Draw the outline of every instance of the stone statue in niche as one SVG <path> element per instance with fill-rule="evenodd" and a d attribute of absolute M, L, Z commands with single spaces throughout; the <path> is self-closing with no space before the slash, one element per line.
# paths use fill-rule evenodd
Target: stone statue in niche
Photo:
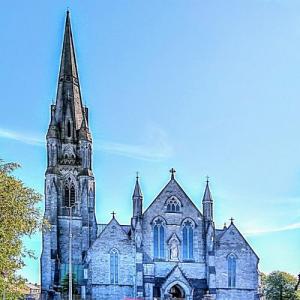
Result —
<path fill-rule="evenodd" d="M 179 243 L 176 237 L 173 237 L 170 242 L 170 260 L 178 260 L 179 258 Z"/>
<path fill-rule="evenodd" d="M 140 248 L 142 243 L 142 236 L 141 232 L 136 232 L 135 239 L 136 244 L 138 248 Z"/>
<path fill-rule="evenodd" d="M 140 248 L 142 243 L 142 230 L 141 225 L 139 220 L 136 225 L 135 236 L 135 242 L 137 247 Z"/>

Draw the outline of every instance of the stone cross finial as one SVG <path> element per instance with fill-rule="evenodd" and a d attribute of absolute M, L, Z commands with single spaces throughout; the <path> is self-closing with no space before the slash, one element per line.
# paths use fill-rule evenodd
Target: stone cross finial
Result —
<path fill-rule="evenodd" d="M 232 217 L 228 220 L 230 220 L 231 224 L 233 224 L 234 218 Z"/>
<path fill-rule="evenodd" d="M 113 217 L 114 219 L 116 214 L 114 211 L 111 213 Z"/>
<path fill-rule="evenodd" d="M 173 168 L 172 167 L 170 171 L 171 175 L 171 179 L 174 179 L 175 177 L 176 170 Z"/>

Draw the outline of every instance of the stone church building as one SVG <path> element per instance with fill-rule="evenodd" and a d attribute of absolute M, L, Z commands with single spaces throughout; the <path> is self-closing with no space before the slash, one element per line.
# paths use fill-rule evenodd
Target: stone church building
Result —
<path fill-rule="evenodd" d="M 133 212 L 127 225 L 121 225 L 114 214 L 108 224 L 98 224 L 95 215 L 95 180 L 92 169 L 92 140 L 87 107 L 83 107 L 69 14 L 67 13 L 56 99 L 56 103 L 51 106 L 51 118 L 47 136 L 47 167 L 45 177 L 45 217 L 51 226 L 43 232 L 43 248 L 41 258 L 41 271 L 42 299 L 62 299 L 67 289 L 69 272 L 73 273 L 72 282 L 77 299 L 110 300 L 133 299 L 174 299 L 199 300 L 203 299 L 232 300 L 252 300 L 259 299 L 259 286 L 258 257 L 233 222 L 221 229 L 215 228 L 213 213 L 213 199 L 207 182 L 201 206 L 199 201 L 192 201 L 175 178 L 175 169 L 171 170 L 170 179 L 148 207 L 143 207 L 143 197 L 138 176 L 133 191 L 132 202 Z"/>

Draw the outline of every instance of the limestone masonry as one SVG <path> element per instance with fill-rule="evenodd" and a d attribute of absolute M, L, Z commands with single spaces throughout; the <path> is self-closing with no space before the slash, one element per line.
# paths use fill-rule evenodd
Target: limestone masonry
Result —
<path fill-rule="evenodd" d="M 208 180 L 202 202 L 202 213 L 176 181 L 174 168 L 171 172 L 170 180 L 147 209 L 143 209 L 143 197 L 137 176 L 132 198 L 133 212 L 130 224 L 120 225 L 114 215 L 108 224 L 97 224 L 95 213 L 95 180 L 92 170 L 92 140 L 89 128 L 88 108 L 83 107 L 76 63 L 69 13 L 67 13 L 56 99 L 55 105 L 51 105 L 51 119 L 47 135 L 47 148 L 48 160 L 45 178 L 45 218 L 50 222 L 50 229 L 43 232 L 43 248 L 41 258 L 42 299 L 66 299 L 71 249 L 71 264 L 73 276 L 74 293 L 77 299 L 117 300 L 133 298 L 146 299 L 183 299 L 252 300 L 260 298 L 258 265 L 259 259 L 233 222 L 221 229 L 215 229 L 213 214 L 213 203 Z"/>

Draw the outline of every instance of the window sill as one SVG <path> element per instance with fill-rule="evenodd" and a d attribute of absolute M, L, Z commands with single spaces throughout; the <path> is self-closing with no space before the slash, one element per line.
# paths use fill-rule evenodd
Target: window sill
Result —
<path fill-rule="evenodd" d="M 153 262 L 164 262 L 167 260 L 164 258 L 155 258 L 154 257 Z"/>
<path fill-rule="evenodd" d="M 182 262 L 185 263 L 194 263 L 195 261 L 195 259 L 183 259 Z"/>

